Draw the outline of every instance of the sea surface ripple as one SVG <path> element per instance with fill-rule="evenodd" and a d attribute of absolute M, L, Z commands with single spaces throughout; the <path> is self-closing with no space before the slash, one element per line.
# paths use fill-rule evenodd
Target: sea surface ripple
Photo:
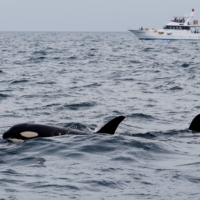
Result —
<path fill-rule="evenodd" d="M 190 199 L 200 199 L 200 134 L 189 131 L 188 127 L 193 118 L 200 113 L 200 59 L 199 55 L 200 45 L 199 41 L 141 41 L 129 32 L 113 33 L 102 32 L 96 33 L 78 32 L 74 33 L 60 32 L 0 32 L 0 132 L 1 136 L 0 143 L 0 199 L 7 199 L 109 199 L 177 199 L 183 200 Z M 96 130 L 108 121 L 119 115 L 125 115 L 126 119 L 119 126 L 114 136 L 97 134 L 86 136 L 76 136 L 68 135 L 51 138 L 39 138 L 20 143 L 7 142 L 2 139 L 2 134 L 13 125 L 24 122 L 48 124 L 73 128 L 86 131 Z"/>

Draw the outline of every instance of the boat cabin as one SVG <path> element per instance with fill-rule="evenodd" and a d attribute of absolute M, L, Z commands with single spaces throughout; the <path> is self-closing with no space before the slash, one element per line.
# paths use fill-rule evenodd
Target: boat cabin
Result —
<path fill-rule="evenodd" d="M 165 25 L 167 26 L 163 27 L 163 29 L 174 30 L 184 30 L 191 31 L 193 33 L 200 33 L 200 26 L 191 26 L 193 25 L 187 26 L 173 26 Z"/>
<path fill-rule="evenodd" d="M 163 29 L 169 29 L 173 30 L 171 29 L 182 30 L 190 30 L 190 26 L 176 26 L 172 25 L 174 26 L 170 25 L 172 26 L 166 25 L 168 26 L 164 26 Z"/>

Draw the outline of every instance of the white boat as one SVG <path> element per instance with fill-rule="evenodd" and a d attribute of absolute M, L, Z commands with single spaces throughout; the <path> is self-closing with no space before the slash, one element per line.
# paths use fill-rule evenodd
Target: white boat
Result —
<path fill-rule="evenodd" d="M 142 27 L 138 30 L 128 30 L 133 33 L 141 40 L 200 40 L 200 27 L 198 24 L 198 20 L 193 20 L 193 22 L 191 22 L 194 16 L 194 9 L 192 9 L 192 11 L 190 15 L 188 16 L 176 16 L 167 24 L 162 28 L 164 29 L 154 29 L 144 28 Z"/>

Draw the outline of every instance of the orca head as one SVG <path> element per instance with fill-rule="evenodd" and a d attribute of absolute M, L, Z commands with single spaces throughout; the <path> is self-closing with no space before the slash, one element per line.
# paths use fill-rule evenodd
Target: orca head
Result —
<path fill-rule="evenodd" d="M 30 130 L 29 129 L 29 124 L 25 123 L 21 124 L 18 124 L 13 126 L 3 134 L 3 139 L 8 139 L 14 141 L 20 140 L 22 141 L 26 139 L 30 139 L 31 138 L 39 136 L 37 135 L 39 134 Z"/>

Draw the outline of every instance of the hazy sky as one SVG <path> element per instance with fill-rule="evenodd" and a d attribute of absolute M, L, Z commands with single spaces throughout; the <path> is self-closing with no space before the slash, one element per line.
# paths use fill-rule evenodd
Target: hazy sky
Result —
<path fill-rule="evenodd" d="M 195 8 L 195 18 L 200 21 L 200 0 L 122 0 L 0 0 L 0 31 L 127 31 L 128 28 L 138 28 L 142 26 L 152 28 L 161 28 L 169 21 L 172 16 L 190 14 L 192 8 Z"/>

